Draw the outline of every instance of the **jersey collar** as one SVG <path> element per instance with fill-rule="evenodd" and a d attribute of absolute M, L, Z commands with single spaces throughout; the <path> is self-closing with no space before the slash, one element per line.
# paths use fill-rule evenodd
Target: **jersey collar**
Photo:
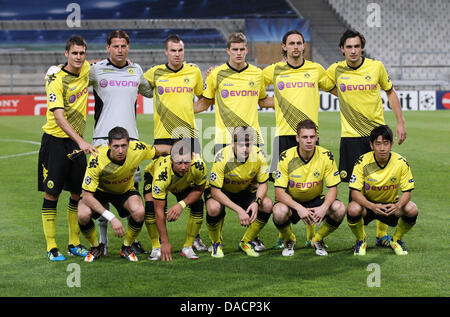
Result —
<path fill-rule="evenodd" d="M 168 69 L 173 72 L 176 73 L 182 70 L 184 66 L 184 62 L 181 67 L 177 70 L 172 69 L 168 64 L 168 63 L 165 64 L 167 68 Z"/>
<path fill-rule="evenodd" d="M 356 67 L 354 67 L 350 66 L 346 63 L 349 68 L 353 70 L 357 70 L 358 69 L 364 64 L 365 58 L 366 57 L 362 56 L 362 60 L 361 64 Z"/>
<path fill-rule="evenodd" d="M 125 67 L 129 66 L 129 64 L 127 60 L 125 64 L 125 65 L 121 67 L 117 66 L 113 63 L 112 63 L 110 59 L 109 58 L 107 59 L 108 61 L 107 65 L 111 65 L 119 69 L 125 68 Z"/>
<path fill-rule="evenodd" d="M 69 64 L 66 62 L 61 69 L 63 71 L 70 75 L 75 77 L 79 77 L 80 74 L 76 74 L 69 71 L 64 68 Z"/>
<path fill-rule="evenodd" d="M 238 70 L 232 67 L 229 63 L 228 61 L 227 63 L 226 63 L 229 68 L 239 73 L 243 72 L 244 71 L 250 66 L 248 65 L 250 64 L 246 63 L 246 66 L 240 70 Z"/>
<path fill-rule="evenodd" d="M 378 167 L 380 167 L 380 169 L 384 169 L 389 163 L 392 156 L 392 152 L 389 153 L 389 157 L 385 165 L 383 166 L 377 161 L 375 156 L 375 152 L 373 152 L 373 157 Z"/>
<path fill-rule="evenodd" d="M 305 165 L 307 164 L 311 161 L 314 156 L 315 155 L 317 146 L 314 147 L 314 151 L 313 154 L 309 160 L 305 160 L 300 154 L 300 148 L 298 144 L 297 147 L 297 153 L 299 157 Z"/>
<path fill-rule="evenodd" d="M 301 68 L 305 63 L 305 59 L 303 57 L 303 62 L 298 66 L 294 66 L 290 64 L 288 64 L 290 63 L 286 61 L 286 63 L 290 68 L 297 69 Z"/>
<path fill-rule="evenodd" d="M 107 156 L 110 161 L 114 164 L 121 166 L 123 166 L 125 163 L 127 156 L 125 158 L 123 161 L 124 162 L 118 163 L 117 162 L 112 160 L 110 156 L 110 154 L 111 150 L 109 148 L 107 151 Z"/>

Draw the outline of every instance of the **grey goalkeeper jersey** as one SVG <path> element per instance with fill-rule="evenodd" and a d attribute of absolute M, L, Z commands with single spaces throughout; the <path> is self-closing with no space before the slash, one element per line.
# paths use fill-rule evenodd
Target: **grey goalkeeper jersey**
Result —
<path fill-rule="evenodd" d="M 117 67 L 111 63 L 108 58 L 92 65 L 90 71 L 90 83 L 93 87 L 95 100 L 95 112 L 94 116 L 95 122 L 93 139 L 107 138 L 110 130 L 119 125 L 128 131 L 130 138 L 138 140 L 139 138 L 136 122 L 136 106 L 138 93 L 146 97 L 152 97 L 152 89 L 148 82 L 143 76 L 143 71 L 139 64 L 133 63 L 128 63 L 122 67 Z"/>

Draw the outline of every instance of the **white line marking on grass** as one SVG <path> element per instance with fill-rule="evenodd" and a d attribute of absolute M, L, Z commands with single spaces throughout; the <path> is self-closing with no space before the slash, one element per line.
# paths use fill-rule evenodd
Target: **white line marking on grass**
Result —
<path fill-rule="evenodd" d="M 39 152 L 40 151 L 30 151 L 32 152 L 27 152 L 23 153 L 15 154 L 0 156 L 0 159 L 4 159 L 16 157 L 25 156 L 35 154 Z M 29 140 L 11 139 L 0 139 L 0 142 L 18 142 L 31 144 L 40 145 L 40 142 L 33 141 Z"/>

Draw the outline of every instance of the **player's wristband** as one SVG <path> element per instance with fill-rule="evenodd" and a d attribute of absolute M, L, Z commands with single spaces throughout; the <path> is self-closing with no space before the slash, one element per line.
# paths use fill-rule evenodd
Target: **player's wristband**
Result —
<path fill-rule="evenodd" d="M 111 212 L 109 210 L 105 210 L 102 214 L 103 217 L 109 221 L 111 221 L 114 217 L 115 219 L 115 215 Z"/>
<path fill-rule="evenodd" d="M 257 206 L 261 206 L 262 202 L 262 199 L 260 197 L 256 197 L 254 201 L 255 202 L 259 205 Z"/>
<path fill-rule="evenodd" d="M 177 203 L 181 205 L 183 209 L 186 207 L 186 203 L 182 200 Z"/>

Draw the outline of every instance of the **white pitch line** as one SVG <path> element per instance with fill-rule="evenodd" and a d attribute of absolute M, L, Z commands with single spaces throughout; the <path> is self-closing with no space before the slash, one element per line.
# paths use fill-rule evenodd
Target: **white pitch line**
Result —
<path fill-rule="evenodd" d="M 33 152 L 28 152 L 19 154 L 15 154 L 3 156 L 0 156 L 0 159 L 4 159 L 16 157 L 25 156 L 35 154 L 40 152 L 38 151 L 31 151 Z"/>
<path fill-rule="evenodd" d="M 9 139 L 0 139 L 0 142 L 18 142 L 31 144 L 40 145 L 40 142 L 33 141 L 29 140 Z M 2 156 L 0 156 L 0 159 L 4 159 L 16 157 L 31 155 L 38 153 L 40 151 L 31 151 L 33 152 L 28 152 L 24 153 L 14 154 Z"/>

